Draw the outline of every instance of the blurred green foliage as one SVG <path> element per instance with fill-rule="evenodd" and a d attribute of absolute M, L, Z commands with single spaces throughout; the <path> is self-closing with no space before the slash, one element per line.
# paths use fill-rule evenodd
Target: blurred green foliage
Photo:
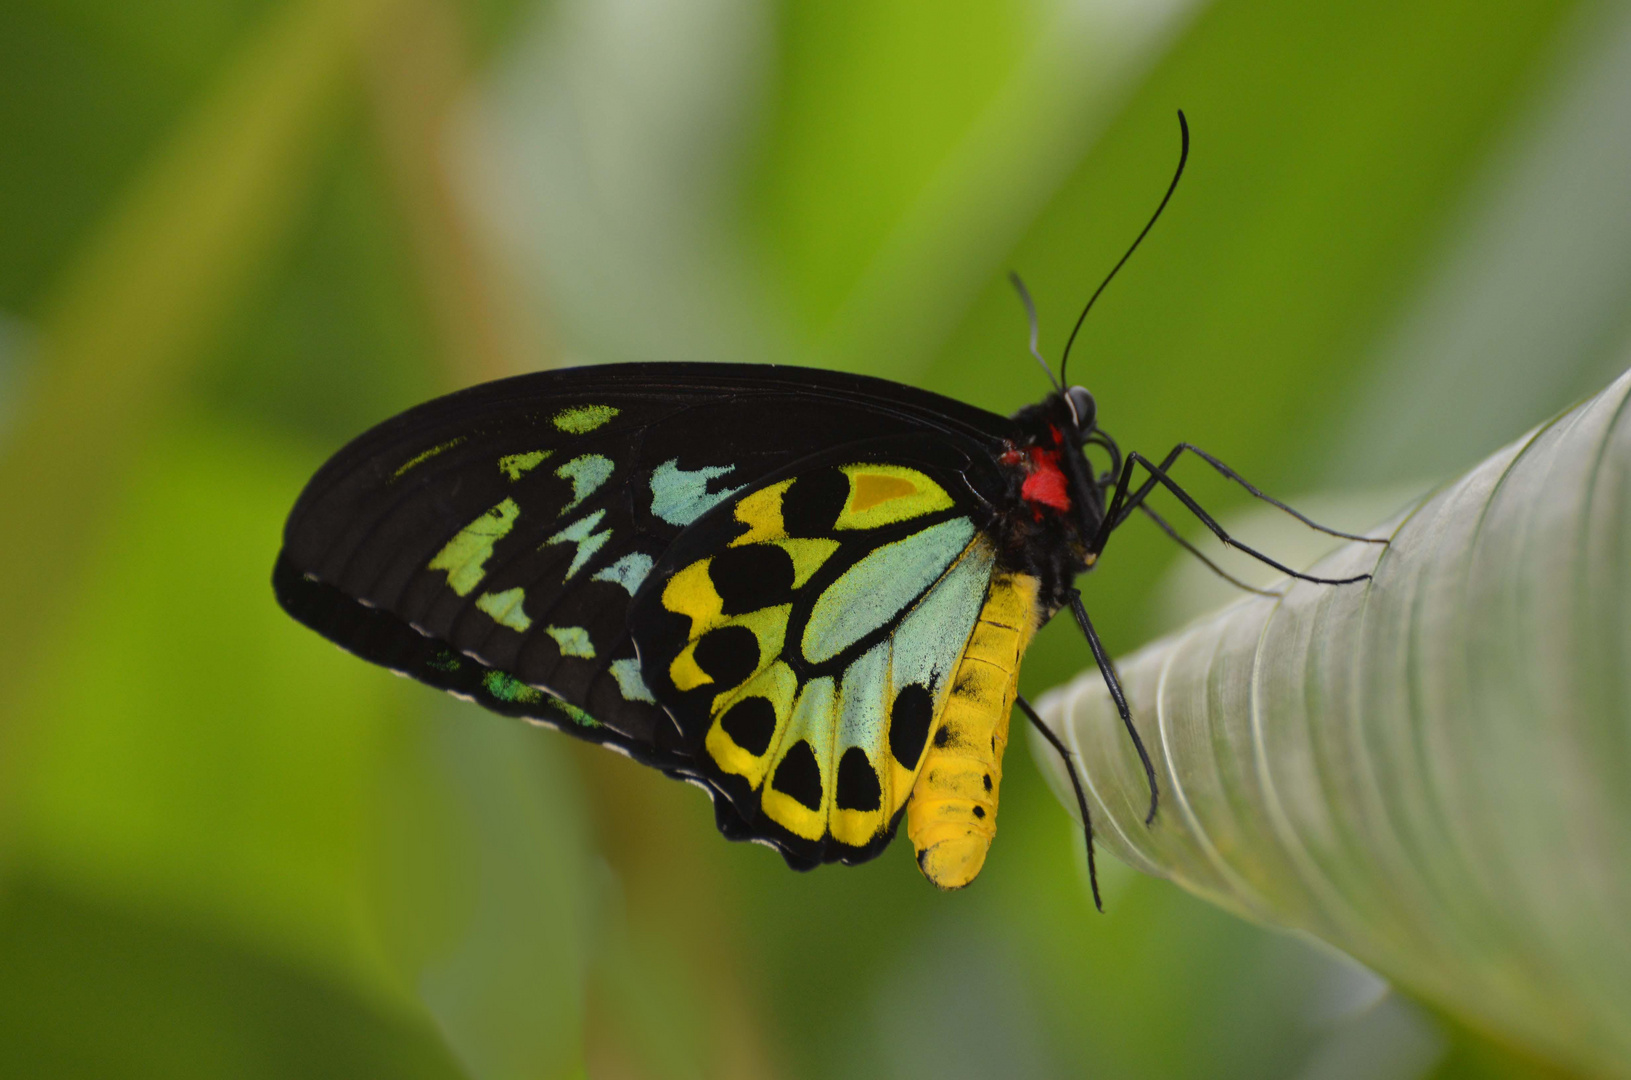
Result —
<path fill-rule="evenodd" d="M 1178 106 L 1196 131 L 1191 170 L 1167 216 L 1094 315 L 1071 362 L 1122 445 L 1157 451 L 1190 438 L 1278 493 L 1366 475 L 1364 443 L 1342 442 L 1402 363 L 1377 342 L 1421 304 L 1500 155 L 1546 121 L 1545 105 L 1616 7 L 1558 3 L 1032 2 L 984 4 L 446 0 L 14 0 L 0 8 L 0 332 L 0 648 L 11 672 L 0 689 L 0 1062 L 14 1075 L 727 1076 L 1535 1076 L 1545 1069 L 1404 1003 L 1364 1009 L 1365 979 L 1305 944 L 1243 924 L 1161 883 L 1106 867 L 1108 916 L 1090 912 L 1077 834 L 1020 748 L 1009 754 L 1000 837 L 978 886 L 937 895 L 899 850 L 863 867 L 793 875 L 768 851 L 720 842 L 702 796 L 604 753 L 482 715 L 343 656 L 277 612 L 266 582 L 283 517 L 308 474 L 350 434 L 441 389 L 560 362 L 643 359 L 793 360 L 870 371 L 1007 411 L 1041 394 L 1005 271 L 1024 272 L 1042 307 L 1044 349 L 1056 356 L 1079 304 L 1143 222 L 1173 167 Z M 1153 595 L 1173 549 L 1130 527 L 1087 588 L 1100 628 L 1119 651 L 1161 627 Z M 1512 408 L 1537 421 L 1578 390 L 1581 359 L 1554 355 Z M 1032 694 L 1084 665 L 1081 642 L 1057 626 L 1042 634 L 1024 673 Z M 1472 461 L 1486 446 L 1442 442 L 1436 461 Z M 1238 500 L 1201 480 L 1209 506 Z"/>

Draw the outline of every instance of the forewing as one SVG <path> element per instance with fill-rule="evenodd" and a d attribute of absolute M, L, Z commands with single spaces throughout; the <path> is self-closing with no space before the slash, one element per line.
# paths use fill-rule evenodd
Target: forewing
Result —
<path fill-rule="evenodd" d="M 950 439 L 915 438 L 849 446 L 796 464 L 727 500 L 689 528 L 661 560 L 633 603 L 630 620 L 646 683 L 669 707 L 701 775 L 728 798 L 751 837 L 772 842 L 797 866 L 870 859 L 888 843 L 914 784 L 927 742 L 950 692 L 950 680 L 987 594 L 997 555 L 986 534 L 990 511 L 981 494 L 993 480 L 981 474 L 990 457 Z"/>
<path fill-rule="evenodd" d="M 493 383 L 434 401 L 380 425 L 342 450 L 313 479 L 291 513 L 274 579 L 278 598 L 293 616 L 359 655 L 501 711 L 544 721 L 674 772 L 690 773 L 692 748 L 644 681 L 627 624 L 630 599 L 683 532 L 722 499 L 753 489 L 767 475 L 836 442 L 931 433 L 966 442 L 1000 435 L 1005 420 L 934 396 L 874 380 L 793 369 L 714 365 L 622 365 L 544 373 Z"/>

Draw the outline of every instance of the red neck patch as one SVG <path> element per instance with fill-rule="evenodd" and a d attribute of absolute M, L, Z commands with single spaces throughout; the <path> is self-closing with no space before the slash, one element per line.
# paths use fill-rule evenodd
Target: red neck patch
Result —
<path fill-rule="evenodd" d="M 1028 457 L 1028 474 L 1022 485 L 1021 495 L 1029 502 L 1046 506 L 1063 513 L 1071 509 L 1067 480 L 1060 466 L 1060 451 L 1030 447 L 1025 450 Z"/>

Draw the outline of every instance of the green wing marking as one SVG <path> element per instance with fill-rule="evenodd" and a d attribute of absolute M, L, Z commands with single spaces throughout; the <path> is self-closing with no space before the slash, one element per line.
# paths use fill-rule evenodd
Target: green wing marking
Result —
<path fill-rule="evenodd" d="M 525 590 L 519 586 L 496 593 L 484 593 L 476 600 L 476 607 L 490 616 L 495 622 L 523 633 L 531 627 L 531 620 L 521 608 L 525 599 Z"/>
<path fill-rule="evenodd" d="M 495 545 L 509 534 L 520 514 L 520 508 L 513 499 L 506 499 L 461 529 L 428 564 L 429 569 L 447 571 L 448 586 L 461 596 L 467 596 L 484 578 L 486 561 L 492 557 Z"/>
<path fill-rule="evenodd" d="M 585 434 L 605 425 L 620 414 L 620 409 L 611 406 L 590 404 L 572 407 L 562 410 L 553 417 L 553 425 L 561 431 L 571 434 Z"/>
<path fill-rule="evenodd" d="M 465 442 L 464 437 L 457 437 L 420 452 L 396 469 L 393 475 L 393 479 L 399 478 L 412 469 L 430 459 Z"/>
<path fill-rule="evenodd" d="M 498 469 L 512 481 L 518 480 L 550 456 L 552 452 L 547 449 L 518 454 L 501 456 L 498 461 Z"/>

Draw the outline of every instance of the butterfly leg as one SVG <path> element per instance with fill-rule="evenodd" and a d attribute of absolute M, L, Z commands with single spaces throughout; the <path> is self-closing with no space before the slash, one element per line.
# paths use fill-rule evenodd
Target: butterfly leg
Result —
<path fill-rule="evenodd" d="M 1090 558 L 1095 559 L 1102 550 L 1110 535 L 1153 491 L 1158 484 L 1172 492 L 1187 509 L 1224 543 L 1294 578 L 1318 584 L 1349 584 L 1369 580 L 1371 575 L 1363 574 L 1341 579 L 1325 578 L 1298 572 L 1233 537 L 1175 481 L 1165 471 L 1184 450 L 1182 443 L 1158 465 L 1135 451 L 1127 454 L 1113 499 L 1093 543 L 1089 548 Z M 1133 470 L 1140 465 L 1151 475 L 1137 490 L 1129 494 Z"/>
<path fill-rule="evenodd" d="M 1178 533 L 1171 524 L 1149 507 L 1147 503 L 1140 503 L 1137 508 L 1154 522 L 1171 539 L 1185 550 L 1203 563 L 1217 575 L 1240 589 L 1266 596 L 1277 596 L 1282 595 L 1275 590 L 1255 587 L 1231 575 Z"/>
<path fill-rule="evenodd" d="M 1272 497 L 1254 486 L 1216 457 L 1189 443 L 1179 443 L 1163 461 L 1161 467 L 1164 471 L 1170 471 L 1178 458 L 1186 451 L 1200 458 L 1226 478 L 1238 484 L 1253 496 L 1281 510 L 1311 528 L 1334 537 L 1360 542 L 1387 544 L 1387 538 L 1370 537 L 1348 533 L 1321 525 L 1290 506 Z"/>
<path fill-rule="evenodd" d="M 1023 696 L 1016 696 L 1015 702 L 1037 730 L 1059 755 L 1064 762 L 1075 793 L 1084 829 L 1090 885 L 1095 907 L 1102 913 L 1104 909 L 1098 888 L 1091 818 L 1083 787 L 1077 770 L 1074 756 L 1055 733 L 1045 725 L 1035 710 Z"/>
<path fill-rule="evenodd" d="M 1086 637 L 1124 726 L 1132 741 L 1143 766 L 1150 792 L 1150 804 L 1145 820 L 1146 826 L 1152 822 L 1158 807 L 1158 787 L 1152 762 L 1132 719 L 1129 706 L 1113 664 L 1095 630 L 1081 601 L 1079 591 L 1071 590 L 1070 604 L 1075 619 Z"/>

